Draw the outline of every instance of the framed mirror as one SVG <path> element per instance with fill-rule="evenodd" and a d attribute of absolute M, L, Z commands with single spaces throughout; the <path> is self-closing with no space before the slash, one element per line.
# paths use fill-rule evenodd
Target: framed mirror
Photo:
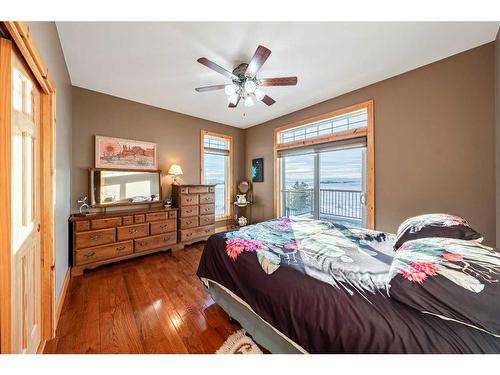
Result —
<path fill-rule="evenodd" d="M 249 192 L 250 188 L 250 183 L 247 181 L 246 180 L 239 182 L 239 183 L 237 187 L 240 194 L 245 194 Z"/>
<path fill-rule="evenodd" d="M 148 204 L 161 202 L 161 171 L 146 171 L 130 170 L 90 169 L 90 174 L 89 178 L 90 184 L 89 189 L 91 204 L 92 207 L 102 207 L 123 205 Z"/>

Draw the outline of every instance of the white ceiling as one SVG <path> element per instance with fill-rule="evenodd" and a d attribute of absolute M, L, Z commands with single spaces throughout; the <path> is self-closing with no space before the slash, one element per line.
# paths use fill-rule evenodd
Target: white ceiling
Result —
<path fill-rule="evenodd" d="M 410 23 L 368 23 L 364 22 L 294 23 L 265 22 L 251 23 L 162 22 L 158 23 L 136 22 L 58 22 L 57 26 L 66 61 L 73 85 L 162 108 L 242 128 L 249 127 L 399 74 L 494 40 L 500 23 L 452 23 L 448 22 Z M 264 91 L 277 101 L 270 108 L 260 102 L 248 109 L 241 104 L 235 109 L 228 108 L 224 90 L 201 93 L 195 92 L 194 87 L 216 84 L 230 83 L 229 79 L 195 62 L 200 57 L 206 57 L 231 71 L 240 62 L 249 62 L 258 44 L 268 47 L 273 52 L 259 73 L 258 78 L 298 75 L 298 85 L 294 87 L 269 87 Z"/>

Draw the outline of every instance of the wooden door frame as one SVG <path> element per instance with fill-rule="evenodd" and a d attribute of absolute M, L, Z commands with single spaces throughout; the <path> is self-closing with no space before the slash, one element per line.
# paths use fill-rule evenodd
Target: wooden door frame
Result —
<path fill-rule="evenodd" d="M 12 353 L 12 335 L 11 264 L 12 260 L 11 239 L 11 100 L 11 75 L 12 49 L 17 48 L 41 88 L 40 135 L 40 203 L 41 268 L 41 339 L 40 352 L 46 341 L 53 337 L 55 332 L 55 278 L 54 271 L 55 267 L 54 238 L 54 188 L 55 174 L 54 161 L 55 129 L 55 107 L 56 89 L 30 35 L 29 26 L 23 22 L 2 21 L 2 25 L 7 32 L 9 39 L 0 39 L 0 176 L 0 201 L 8 203 L 0 211 L 0 293 L 2 297 L 0 303 L 0 345 L 1 353 Z"/>
<path fill-rule="evenodd" d="M 281 216 L 280 195 L 280 167 L 279 163 L 278 152 L 282 150 L 330 142 L 366 137 L 367 143 L 367 225 L 368 229 L 375 229 L 375 159 L 374 126 L 374 100 L 370 100 L 356 104 L 323 114 L 295 122 L 280 126 L 274 129 L 274 138 L 273 143 L 274 151 L 273 155 L 274 173 L 274 211 L 275 217 Z M 334 133 L 280 145 L 278 137 L 281 132 L 287 129 L 301 126 L 313 123 L 352 112 L 361 109 L 366 109 L 367 113 L 367 126 L 364 128 L 358 128 Z"/>

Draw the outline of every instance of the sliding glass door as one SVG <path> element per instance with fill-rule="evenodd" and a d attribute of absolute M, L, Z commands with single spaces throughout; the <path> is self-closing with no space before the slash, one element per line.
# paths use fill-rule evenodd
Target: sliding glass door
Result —
<path fill-rule="evenodd" d="M 364 139 L 354 141 L 333 143 L 310 148 L 297 149 L 280 153 L 281 189 L 281 211 L 283 216 L 301 216 L 330 221 L 350 226 L 367 227 L 366 188 L 366 145 Z"/>
<path fill-rule="evenodd" d="M 315 209 L 315 197 L 314 193 L 316 156 L 313 154 L 308 154 L 304 155 L 292 155 L 282 158 L 282 179 L 281 177 L 282 184 L 281 195 L 283 211 L 283 216 L 301 216 L 314 217 Z"/>

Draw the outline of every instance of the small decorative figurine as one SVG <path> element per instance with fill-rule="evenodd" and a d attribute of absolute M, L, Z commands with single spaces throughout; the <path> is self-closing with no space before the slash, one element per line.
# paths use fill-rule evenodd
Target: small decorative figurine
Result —
<path fill-rule="evenodd" d="M 90 207 L 88 203 L 88 196 L 82 196 L 84 197 L 80 197 L 77 202 L 79 205 L 79 210 L 80 214 L 82 214 L 87 213 Z"/>
<path fill-rule="evenodd" d="M 248 222 L 246 217 L 242 216 L 238 218 L 238 223 L 240 227 L 246 226 Z"/>

